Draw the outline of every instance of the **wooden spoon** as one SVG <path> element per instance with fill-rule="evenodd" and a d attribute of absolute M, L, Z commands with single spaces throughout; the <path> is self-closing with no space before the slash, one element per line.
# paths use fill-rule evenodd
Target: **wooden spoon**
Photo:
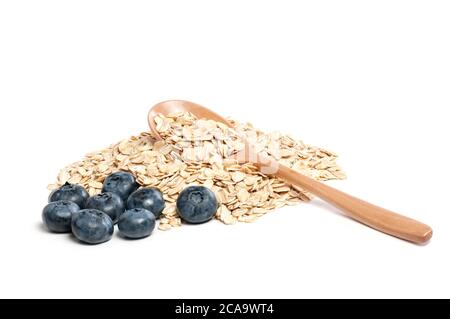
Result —
<path fill-rule="evenodd" d="M 427 225 L 413 219 L 406 217 L 369 203 L 357 198 L 310 178 L 288 167 L 278 163 L 274 158 L 260 155 L 253 151 L 252 146 L 247 144 L 246 149 L 245 160 L 253 163 L 264 173 L 264 169 L 271 168 L 277 168 L 271 173 L 288 183 L 299 187 L 311 193 L 332 205 L 338 208 L 348 216 L 368 226 L 385 233 L 414 243 L 421 244 L 426 243 L 432 236 L 432 229 Z M 188 101 L 178 100 L 170 100 L 156 104 L 149 112 L 148 121 L 153 135 L 157 138 L 161 138 L 157 130 L 154 119 L 158 114 L 167 115 L 180 112 L 190 112 L 198 118 L 202 118 L 209 119 L 226 124 L 228 126 L 232 127 L 231 123 L 222 117 L 210 110 L 197 104 Z"/>

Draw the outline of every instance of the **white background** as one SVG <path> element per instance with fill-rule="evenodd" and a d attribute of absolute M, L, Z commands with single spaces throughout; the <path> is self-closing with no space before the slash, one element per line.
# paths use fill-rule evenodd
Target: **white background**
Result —
<path fill-rule="evenodd" d="M 0 6 L 0 95 L 1 143 L 0 297 L 109 297 L 182 298 L 251 297 L 255 298 L 372 297 L 450 297 L 449 143 L 450 69 L 450 6 L 448 1 L 89 1 L 1 1 Z M 66 235 L 48 234 L 41 224 L 41 211 L 47 200 L 46 185 L 54 180 L 59 169 L 87 153 L 147 129 L 146 115 L 151 104 L 174 98 L 191 100 L 243 121 L 249 120 L 264 130 L 281 130 L 313 144 L 332 149 L 341 156 L 339 162 L 348 174 L 348 180 L 329 183 L 357 196 L 431 224 L 436 234 L 427 246 L 417 246 L 382 234 L 346 218 L 319 200 L 270 213 L 253 224 L 226 226 L 216 221 L 199 226 L 184 227 L 167 232 L 156 231 L 149 239 L 128 242 L 115 236 L 108 243 L 96 246 L 81 245 Z"/>

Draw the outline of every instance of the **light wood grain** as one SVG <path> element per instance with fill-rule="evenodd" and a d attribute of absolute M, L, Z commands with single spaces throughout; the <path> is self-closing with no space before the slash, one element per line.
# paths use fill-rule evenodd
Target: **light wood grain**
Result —
<path fill-rule="evenodd" d="M 418 244 L 423 244 L 430 240 L 433 233 L 432 228 L 423 223 L 372 204 L 352 196 L 315 180 L 304 175 L 277 162 L 274 158 L 257 154 L 253 150 L 252 146 L 247 144 L 245 150 L 240 157 L 241 161 L 253 162 L 260 168 L 263 173 L 273 174 L 288 183 L 302 188 L 332 205 L 338 208 L 346 215 L 356 220 L 361 223 L 387 234 Z M 227 120 L 210 110 L 197 104 L 188 101 L 178 100 L 173 100 L 162 102 L 157 104 L 149 111 L 148 120 L 152 132 L 155 137 L 160 137 L 156 129 L 154 118 L 157 114 L 167 115 L 178 112 L 189 112 L 200 118 L 206 118 L 221 122 L 229 126 L 232 126 Z"/>

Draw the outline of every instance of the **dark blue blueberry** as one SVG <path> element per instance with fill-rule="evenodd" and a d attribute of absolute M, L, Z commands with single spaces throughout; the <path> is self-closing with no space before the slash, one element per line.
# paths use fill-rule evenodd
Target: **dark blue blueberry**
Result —
<path fill-rule="evenodd" d="M 155 226 L 156 219 L 153 213 L 148 210 L 140 208 L 134 208 L 124 212 L 119 218 L 118 227 L 121 233 L 126 237 L 135 239 L 149 236 L 152 232 Z"/>
<path fill-rule="evenodd" d="M 108 176 L 105 180 L 103 186 L 102 192 L 111 192 L 116 194 L 120 196 L 125 203 L 130 194 L 136 190 L 140 186 L 136 182 L 134 177 L 131 173 L 122 171 L 118 171 Z"/>
<path fill-rule="evenodd" d="M 42 213 L 42 218 L 44 223 L 50 231 L 55 232 L 62 233 L 71 232 L 71 222 L 72 214 L 79 211 L 80 207 L 76 203 L 69 201 L 62 200 L 60 201 L 52 202 L 45 206 Z"/>
<path fill-rule="evenodd" d="M 162 193 L 156 188 L 141 188 L 132 193 L 129 197 L 127 201 L 127 209 L 137 208 L 141 208 L 146 209 L 153 213 L 157 219 L 159 218 L 165 206 L 165 202 Z"/>
<path fill-rule="evenodd" d="M 81 209 L 85 207 L 86 200 L 88 199 L 89 195 L 85 189 L 80 185 L 66 183 L 59 188 L 51 192 L 49 196 L 49 202 L 53 202 L 57 201 L 64 200 L 70 201 L 76 203 Z"/>
<path fill-rule="evenodd" d="M 211 219 L 216 213 L 218 206 L 218 202 L 214 193 L 209 189 L 203 186 L 189 186 L 182 191 L 179 195 L 176 205 L 178 213 L 183 220 L 189 223 L 202 223 Z"/>
<path fill-rule="evenodd" d="M 110 217 L 106 214 L 98 210 L 94 209 L 85 209 L 77 212 L 72 215 L 71 229 L 76 238 L 83 242 L 91 244 L 97 244 L 105 242 L 111 239 L 114 231 L 114 226 L 112 221 Z"/>
<path fill-rule="evenodd" d="M 91 209 L 96 209 L 101 211 L 107 214 L 112 220 L 114 224 L 117 223 L 119 217 L 125 210 L 125 205 L 119 195 L 112 193 L 101 193 L 96 195 L 89 198 L 86 203 L 86 208 Z"/>

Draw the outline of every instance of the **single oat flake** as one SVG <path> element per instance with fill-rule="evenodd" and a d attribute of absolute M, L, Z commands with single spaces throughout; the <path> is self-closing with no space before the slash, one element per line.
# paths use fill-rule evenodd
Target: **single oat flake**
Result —
<path fill-rule="evenodd" d="M 202 185 L 208 187 L 215 193 L 220 204 L 215 218 L 226 224 L 233 224 L 237 222 L 251 222 L 273 210 L 288 205 L 293 205 L 310 200 L 311 195 L 298 187 L 292 186 L 275 177 L 262 174 L 253 164 L 247 163 L 241 164 L 233 157 L 244 149 L 243 138 L 253 145 L 256 151 L 274 157 L 281 163 L 303 174 L 320 181 L 345 178 L 345 174 L 336 163 L 337 155 L 325 149 L 308 145 L 290 136 L 276 132 L 266 133 L 255 128 L 249 123 L 241 123 L 230 119 L 233 129 L 212 120 L 198 119 L 189 113 L 180 113 L 156 118 L 157 129 L 163 140 L 157 142 L 148 131 L 126 139 L 101 150 L 87 154 L 83 159 L 64 168 L 59 173 L 55 182 L 47 186 L 50 191 L 67 182 L 81 184 L 91 196 L 100 192 L 105 178 L 112 173 L 121 170 L 131 172 L 139 184 L 145 187 L 156 187 L 160 189 L 166 201 L 166 207 L 162 213 L 159 229 L 166 230 L 182 225 L 181 220 L 176 211 L 175 202 L 180 192 L 186 187 L 192 185 Z"/>

